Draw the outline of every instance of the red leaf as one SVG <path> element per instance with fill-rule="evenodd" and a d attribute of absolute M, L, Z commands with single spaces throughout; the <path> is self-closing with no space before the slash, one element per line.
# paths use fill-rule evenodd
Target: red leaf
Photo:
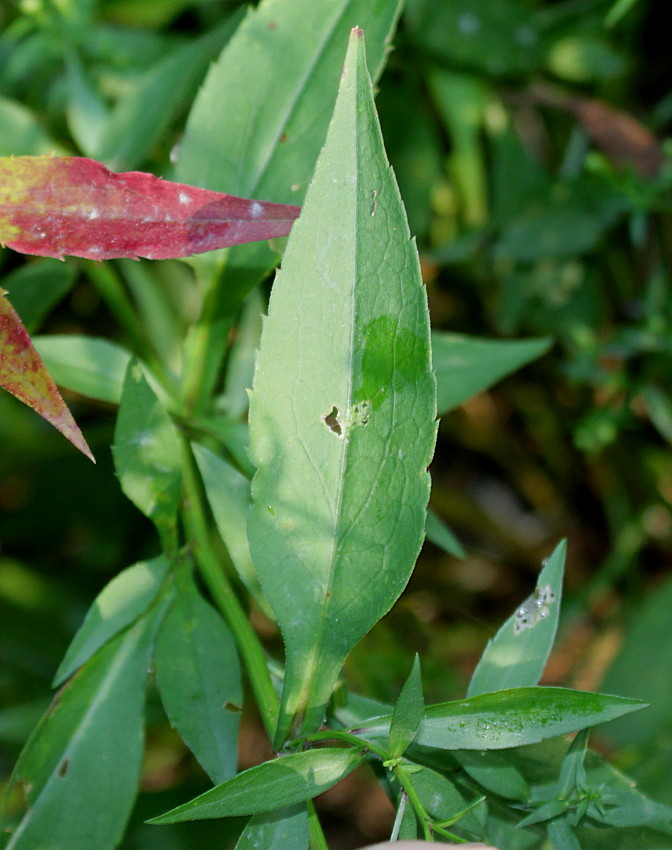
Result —
<path fill-rule="evenodd" d="M 0 157 L 0 243 L 24 253 L 61 258 L 67 254 L 98 260 L 122 257 L 160 259 L 183 257 L 245 242 L 258 241 L 288 235 L 300 207 L 242 199 L 234 196 L 167 181 L 143 172 L 113 173 L 94 160 L 77 157 L 38 156 L 34 157 Z"/>
<path fill-rule="evenodd" d="M 26 404 L 35 410 L 55 427 L 78 449 L 95 462 L 92 454 L 87 444 L 32 343 L 18 315 L 4 295 L 4 291 L 0 289 L 0 385 Z"/>

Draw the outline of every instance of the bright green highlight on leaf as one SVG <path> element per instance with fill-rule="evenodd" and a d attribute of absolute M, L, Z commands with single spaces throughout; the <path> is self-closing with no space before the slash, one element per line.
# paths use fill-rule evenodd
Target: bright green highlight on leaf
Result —
<path fill-rule="evenodd" d="M 317 727 L 348 651 L 394 603 L 406 584 L 423 539 L 429 484 L 427 469 L 435 442 L 435 387 L 431 370 L 427 304 L 417 257 L 393 175 L 385 157 L 368 76 L 361 30 L 353 32 L 333 119 L 301 217 L 291 237 L 273 291 L 261 343 L 250 406 L 250 440 L 252 459 L 258 469 L 252 488 L 253 503 L 248 526 L 252 554 L 266 596 L 277 616 L 288 654 L 278 742 L 300 727 L 308 733 Z"/>
<path fill-rule="evenodd" d="M 161 824 L 192 820 L 256 814 L 286 807 L 311 799 L 331 787 L 364 762 L 364 757 L 358 750 L 325 748 L 306 751 L 281 757 L 246 770 L 230 780 L 161 816 L 152 819 L 151 823 Z"/>

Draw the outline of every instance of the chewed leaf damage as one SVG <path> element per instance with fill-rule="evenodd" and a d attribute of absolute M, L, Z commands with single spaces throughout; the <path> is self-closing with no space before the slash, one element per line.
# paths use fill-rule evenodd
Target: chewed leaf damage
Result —
<path fill-rule="evenodd" d="M 321 417 L 323 422 L 334 435 L 347 442 L 351 432 L 355 427 L 368 425 L 371 407 L 371 403 L 368 399 L 349 406 L 343 414 L 335 404 L 327 414 Z"/>

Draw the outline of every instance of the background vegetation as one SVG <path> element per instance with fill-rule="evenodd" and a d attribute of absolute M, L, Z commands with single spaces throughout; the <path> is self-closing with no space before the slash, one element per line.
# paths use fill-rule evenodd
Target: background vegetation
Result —
<path fill-rule="evenodd" d="M 669 567 L 672 550 L 672 437 L 669 165 L 664 140 L 672 118 L 669 57 L 661 2 L 408 0 L 377 99 L 385 140 L 421 253 L 434 328 L 492 338 L 550 337 L 554 345 L 545 356 L 443 418 L 434 466 L 432 506 L 461 540 L 465 555 L 458 559 L 428 542 L 404 598 L 351 655 L 347 679 L 359 692 L 389 701 L 398 693 L 415 651 L 421 651 L 427 701 L 461 697 L 484 643 L 519 600 L 532 591 L 541 560 L 563 536 L 569 541 L 562 629 L 544 681 L 649 700 L 652 708 L 609 725 L 596 742 L 654 798 L 672 804 L 672 644 L 666 632 L 672 593 Z M 199 84 L 239 20 L 240 4 L 213 0 L 28 0 L 0 5 L 0 155 L 63 152 L 94 155 L 119 171 L 139 168 L 171 176 L 171 156 Z M 92 598 L 119 569 L 156 551 L 156 533 L 121 493 L 111 466 L 114 408 L 67 397 L 99 463 L 94 468 L 30 411 L 3 393 L 0 404 L 0 770 L 5 776 L 49 698 L 51 679 Z M 105 276 L 116 275 L 159 342 L 156 356 L 169 363 L 195 303 L 190 275 L 183 263 L 161 263 L 149 273 L 142 264 L 34 261 L 1 251 L 2 284 L 31 332 L 105 335 L 136 351 L 142 343 L 124 331 Z M 154 701 L 140 803 L 133 821 L 141 825 L 147 795 L 164 795 L 164 810 L 207 784 Z M 384 836 L 391 812 L 379 798 L 340 788 L 354 842 Z M 244 765 L 263 758 L 255 717 L 248 717 L 240 756 Z M 136 825 L 123 847 L 149 848 L 155 833 Z M 280 641 L 271 624 L 258 612 L 254 623 L 272 647 Z M 181 848 L 180 827 L 173 827 L 170 847 Z"/>

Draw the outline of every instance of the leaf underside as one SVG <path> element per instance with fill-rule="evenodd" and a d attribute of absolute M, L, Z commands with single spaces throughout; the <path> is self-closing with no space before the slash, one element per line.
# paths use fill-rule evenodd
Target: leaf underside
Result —
<path fill-rule="evenodd" d="M 248 529 L 251 549 L 265 595 L 277 616 L 288 653 L 281 724 L 276 743 L 299 727 L 311 732 L 321 721 L 324 708 L 348 652 L 398 598 L 410 575 L 423 538 L 429 485 L 427 468 L 435 442 L 435 386 L 431 371 L 428 310 L 417 257 L 394 178 L 385 156 L 366 66 L 362 34 L 358 30 L 351 42 L 333 119 L 299 222 L 290 239 L 273 291 L 261 343 L 250 406 L 250 443 L 256 471 Z"/>
<path fill-rule="evenodd" d="M 251 200 L 164 180 L 143 172 L 113 173 L 97 161 L 81 157 L 31 157 L 0 158 L 0 243 L 23 253 L 60 258 L 70 255 L 91 259 L 134 258 L 163 259 L 189 256 L 241 243 L 287 236 L 300 211 L 299 207 Z"/>

